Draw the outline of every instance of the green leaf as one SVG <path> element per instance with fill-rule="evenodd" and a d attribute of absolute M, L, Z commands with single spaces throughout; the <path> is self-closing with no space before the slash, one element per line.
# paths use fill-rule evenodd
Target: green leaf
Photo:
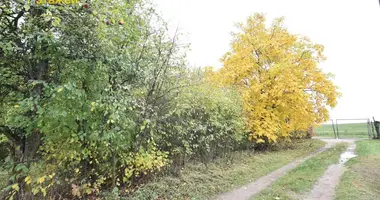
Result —
<path fill-rule="evenodd" d="M 56 27 L 60 25 L 61 19 L 58 17 L 53 17 L 52 25 Z"/>
<path fill-rule="evenodd" d="M 39 192 L 39 188 L 32 188 L 32 192 L 34 196 L 35 195 Z"/>
<path fill-rule="evenodd" d="M 24 6 L 25 11 L 29 11 L 30 9 L 30 5 L 28 0 L 28 4 L 27 2 Z"/>
<path fill-rule="evenodd" d="M 114 187 L 112 191 L 113 194 L 118 194 L 119 193 L 119 189 L 116 187 Z"/>
<path fill-rule="evenodd" d="M 28 168 L 23 164 L 18 164 L 15 169 L 17 170 L 15 171 L 20 171 L 20 169 L 23 173 L 27 173 L 28 172 Z"/>

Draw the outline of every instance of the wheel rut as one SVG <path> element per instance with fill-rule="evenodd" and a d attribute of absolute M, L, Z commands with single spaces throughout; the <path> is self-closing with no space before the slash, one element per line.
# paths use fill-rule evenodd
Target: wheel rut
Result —
<path fill-rule="evenodd" d="M 214 199 L 219 200 L 247 200 L 253 196 L 257 195 L 258 194 L 263 190 L 269 186 L 278 179 L 284 175 L 289 171 L 295 168 L 302 163 L 308 159 L 313 157 L 329 148 L 335 144 L 331 143 L 327 143 L 324 147 L 315 152 L 310 155 L 294 161 L 270 173 L 266 175 L 261 177 L 255 181 L 246 185 L 223 194 L 222 194 Z"/>
<path fill-rule="evenodd" d="M 328 200 L 333 200 L 335 196 L 335 189 L 338 184 L 339 184 L 341 176 L 342 176 L 346 168 L 345 169 L 344 163 L 351 158 L 356 156 L 354 153 L 355 147 L 356 149 L 355 141 L 349 141 L 349 146 L 346 152 L 342 153 L 338 164 L 334 164 L 329 166 L 322 177 L 320 177 L 320 178 L 314 186 L 312 190 L 307 196 L 305 199 L 310 200 L 321 200 L 319 199 Z"/>

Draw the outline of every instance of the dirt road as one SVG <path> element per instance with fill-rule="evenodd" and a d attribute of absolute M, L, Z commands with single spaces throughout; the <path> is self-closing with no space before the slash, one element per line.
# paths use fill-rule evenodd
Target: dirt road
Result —
<path fill-rule="evenodd" d="M 332 147 L 338 143 L 345 142 L 350 144 L 349 148 L 352 153 L 355 148 L 355 140 L 351 139 L 320 139 L 326 142 L 325 147 L 310 155 L 301 159 L 296 160 L 285 166 L 279 169 L 274 171 L 267 175 L 260 178 L 254 182 L 248 184 L 242 187 L 233 190 L 216 197 L 217 200 L 247 200 L 258 194 L 263 190 L 268 187 L 279 178 L 283 176 L 287 172 L 295 168 L 300 164 L 310 158 Z M 333 199 L 335 187 L 339 182 L 340 177 L 344 171 L 344 166 L 342 161 L 341 163 L 332 165 L 327 169 L 325 173 L 318 181 L 311 192 L 306 198 L 311 200 L 318 199 L 322 199 L 326 200 Z"/>
<path fill-rule="evenodd" d="M 319 199 L 328 200 L 333 200 L 335 195 L 335 189 L 338 184 L 339 184 L 340 178 L 343 174 L 345 170 L 345 168 L 344 163 L 349 159 L 353 157 L 355 157 L 354 151 L 356 147 L 355 142 L 355 140 L 345 140 L 342 142 L 346 142 L 350 144 L 346 152 L 342 153 L 340 158 L 339 163 L 331 165 L 328 168 L 323 175 L 314 186 L 312 190 L 306 199 L 309 200 L 321 200 Z"/>

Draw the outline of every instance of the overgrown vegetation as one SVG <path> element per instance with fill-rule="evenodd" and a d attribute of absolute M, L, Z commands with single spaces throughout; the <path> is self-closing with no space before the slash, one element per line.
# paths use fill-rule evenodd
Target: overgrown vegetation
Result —
<path fill-rule="evenodd" d="M 356 143 L 356 154 L 359 156 L 349 160 L 346 164 L 348 169 L 343 175 L 339 184 L 336 190 L 336 199 L 339 200 L 372 199 L 380 199 L 380 184 L 379 180 L 380 174 L 380 142 L 375 140 L 362 140 L 357 142 Z"/>
<path fill-rule="evenodd" d="M 328 167 L 329 165 L 338 163 L 339 159 L 341 153 L 346 150 L 348 145 L 345 143 L 341 143 L 343 144 L 338 144 L 334 147 L 325 151 L 314 157 L 307 160 L 299 166 L 289 172 L 284 176 L 279 179 L 269 188 L 264 190 L 257 196 L 251 199 L 258 199 L 263 200 L 268 199 L 280 199 L 284 200 L 293 199 L 305 199 L 305 194 L 310 191 L 317 180 L 321 177 Z"/>
<path fill-rule="evenodd" d="M 312 50 L 308 43 L 298 49 L 296 55 L 302 54 L 296 66 L 309 68 L 318 75 L 302 86 L 311 84 L 316 91 L 326 87 L 328 92 L 316 93 L 316 106 L 302 105 L 308 98 L 299 103 L 287 97 L 286 105 L 291 104 L 292 112 L 301 114 L 282 115 L 281 109 L 259 106 L 254 113 L 247 110 L 247 98 L 237 85 L 218 85 L 208 80 L 209 74 L 204 69 L 190 70 L 186 65 L 187 44 L 180 43 L 178 32 L 171 36 L 164 21 L 156 13 L 149 2 L 137 0 L 121 1 L 106 0 L 66 5 L 38 5 L 33 1 L 16 1 L 0 1 L 0 117 L 1 151 L 7 154 L 3 166 L 9 177 L 7 185 L 1 192 L 0 198 L 21 199 L 47 199 L 68 198 L 73 199 L 116 198 L 131 192 L 135 187 L 152 179 L 161 171 L 178 174 L 188 161 L 201 161 L 207 168 L 211 160 L 228 155 L 234 151 L 259 147 L 261 137 L 251 137 L 248 141 L 248 135 L 260 135 L 264 127 L 277 138 L 267 137 L 272 141 L 288 140 L 292 137 L 304 137 L 306 128 L 326 117 L 325 107 L 335 104 L 335 90 L 328 77 L 315 68 L 323 47 L 317 46 Z M 270 56 L 276 57 L 275 49 L 285 51 L 304 44 L 285 41 L 277 41 L 277 47 L 261 47 L 272 52 Z M 281 63 L 283 54 L 278 54 L 278 60 L 259 62 L 256 66 L 272 67 L 272 64 Z M 286 30 L 278 25 L 281 31 L 272 33 L 282 37 L 287 35 Z M 262 97 L 273 94 L 260 86 Z M 264 98 L 252 95 L 251 100 L 267 102 Z M 270 81 L 272 76 L 263 75 L 260 79 Z M 286 82 L 301 83 L 288 76 Z M 276 88 L 279 93 L 288 93 L 285 88 Z M 271 123 L 267 123 L 268 116 L 276 117 Z M 260 148 L 268 148 L 270 143 L 263 143 Z M 277 71 L 292 72 L 279 67 Z M 287 46 L 281 47 L 280 42 L 286 42 Z M 257 23 L 264 24 L 260 18 Z M 311 74 L 304 74 L 306 79 Z M 303 79 L 299 73 L 296 77 Z M 300 122 L 303 117 L 308 120 Z M 267 84 L 264 88 L 273 87 Z"/>
<path fill-rule="evenodd" d="M 200 200 L 211 199 L 216 195 L 230 190 L 253 181 L 262 176 L 275 170 L 297 158 L 310 154 L 323 146 L 324 142 L 317 140 L 294 140 L 292 143 L 288 142 L 283 142 L 275 147 L 274 150 L 267 152 L 254 153 L 251 151 L 242 151 L 233 153 L 227 157 L 217 159 L 209 164 L 208 169 L 198 163 L 192 163 L 183 168 L 179 176 L 166 176 L 162 177 L 158 176 L 155 180 L 141 187 L 127 199 L 139 200 L 160 199 L 189 199 Z"/>

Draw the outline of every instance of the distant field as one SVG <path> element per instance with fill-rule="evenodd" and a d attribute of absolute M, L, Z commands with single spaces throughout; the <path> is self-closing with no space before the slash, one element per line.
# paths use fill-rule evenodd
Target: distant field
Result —
<path fill-rule="evenodd" d="M 339 124 L 338 123 L 337 128 L 339 131 L 339 138 L 368 138 L 368 132 L 367 123 L 350 123 L 348 124 Z M 316 135 L 320 137 L 334 138 L 335 137 L 333 127 L 331 124 L 324 124 L 315 128 Z"/>

